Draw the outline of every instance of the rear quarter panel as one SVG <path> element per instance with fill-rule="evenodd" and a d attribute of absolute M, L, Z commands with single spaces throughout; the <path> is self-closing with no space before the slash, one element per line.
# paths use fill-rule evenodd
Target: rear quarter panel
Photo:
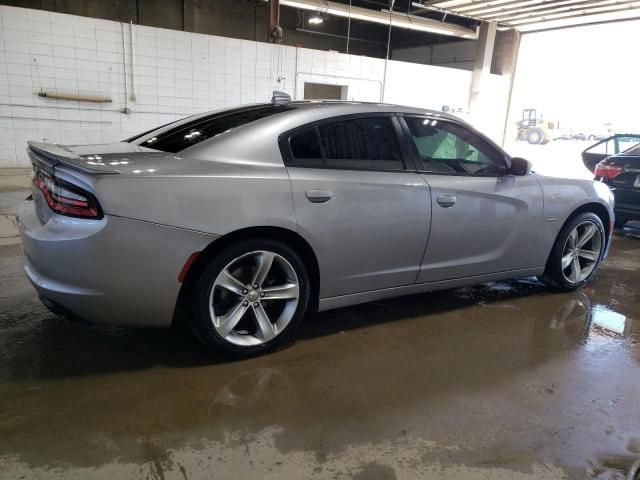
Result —
<path fill-rule="evenodd" d="M 212 141 L 203 142 L 176 154 L 168 153 L 164 156 L 123 171 L 118 175 L 104 175 L 95 178 L 94 187 L 97 196 L 107 214 L 148 221 L 165 225 L 221 235 L 243 228 L 258 226 L 273 226 L 296 230 L 296 225 L 289 178 L 280 153 L 275 132 L 241 128 L 226 134 L 221 134 Z"/>
<path fill-rule="evenodd" d="M 289 180 L 285 170 L 271 167 L 256 167 L 247 170 L 237 169 L 216 172 L 214 168 L 208 174 L 188 175 L 135 177 L 127 175 L 100 178 L 96 184 L 97 194 L 105 212 L 110 215 L 126 217 L 181 228 L 221 235 L 246 227 L 267 225 L 295 229 L 295 222 Z"/>

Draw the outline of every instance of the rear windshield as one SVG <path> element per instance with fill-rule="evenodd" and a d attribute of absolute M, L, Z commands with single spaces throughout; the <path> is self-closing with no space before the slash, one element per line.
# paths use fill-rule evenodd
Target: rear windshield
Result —
<path fill-rule="evenodd" d="M 192 120 L 174 122 L 169 124 L 125 140 L 131 143 L 166 152 L 176 153 L 217 135 L 266 117 L 293 109 L 294 107 L 286 105 L 262 105 L 219 111 L 211 115 L 199 116 Z M 172 128 L 167 128 L 174 124 L 177 124 Z"/>

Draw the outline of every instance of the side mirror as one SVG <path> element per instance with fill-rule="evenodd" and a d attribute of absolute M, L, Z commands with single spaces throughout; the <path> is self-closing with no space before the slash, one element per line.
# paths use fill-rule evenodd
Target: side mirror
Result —
<path fill-rule="evenodd" d="M 510 174 L 517 176 L 524 176 L 530 174 L 532 171 L 532 164 L 527 160 L 523 158 L 517 157 L 511 158 L 511 167 Z"/>

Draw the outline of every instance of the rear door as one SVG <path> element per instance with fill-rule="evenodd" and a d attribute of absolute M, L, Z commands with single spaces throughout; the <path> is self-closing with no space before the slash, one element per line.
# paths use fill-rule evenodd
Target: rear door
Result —
<path fill-rule="evenodd" d="M 594 172 L 597 163 L 612 155 L 616 155 L 627 150 L 640 142 L 640 135 L 627 134 L 629 135 L 615 135 L 599 142 L 591 146 L 582 152 L 582 157 L 584 165 L 589 171 Z"/>
<path fill-rule="evenodd" d="M 499 149 L 463 125 L 436 118 L 417 116 L 404 116 L 404 127 L 417 162 L 421 162 L 423 175 L 431 189 L 432 224 L 427 247 L 418 279 L 418 283 L 453 279 L 530 268 L 529 253 L 542 223 L 542 191 L 534 175 L 515 176 L 508 173 L 508 159 Z"/>
<path fill-rule="evenodd" d="M 431 210 L 428 186 L 422 177 L 416 172 L 406 148 L 399 140 L 400 128 L 396 115 L 377 115 L 340 117 L 299 128 L 280 137 L 280 145 L 290 177 L 297 224 L 300 232 L 310 243 L 318 258 L 321 276 L 320 297 L 324 298 L 415 283 L 428 237 Z"/>

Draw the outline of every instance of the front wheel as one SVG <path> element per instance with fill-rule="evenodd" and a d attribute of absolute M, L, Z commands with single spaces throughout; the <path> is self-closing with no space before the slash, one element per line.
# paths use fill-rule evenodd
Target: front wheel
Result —
<path fill-rule="evenodd" d="M 531 130 L 527 133 L 527 137 L 526 137 L 529 144 L 541 144 L 545 138 L 543 133 L 542 130 L 536 128 Z"/>
<path fill-rule="evenodd" d="M 233 245 L 220 252 L 203 271 L 195 286 L 190 324 L 197 337 L 206 345 L 226 354 L 238 357 L 252 356 L 272 350 L 289 339 L 310 307 L 310 289 L 308 273 L 299 255 L 285 244 L 272 240 L 248 240 Z"/>
<path fill-rule="evenodd" d="M 600 218 L 592 212 L 584 212 L 570 220 L 559 233 L 547 263 L 546 268 L 541 280 L 548 285 L 557 289 L 567 291 L 579 288 L 591 279 L 595 273 L 602 259 L 606 243 L 604 226 Z"/>

